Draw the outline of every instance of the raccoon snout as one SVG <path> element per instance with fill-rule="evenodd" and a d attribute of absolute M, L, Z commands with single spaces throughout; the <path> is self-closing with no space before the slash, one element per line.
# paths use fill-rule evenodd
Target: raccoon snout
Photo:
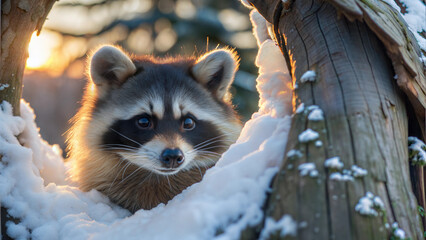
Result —
<path fill-rule="evenodd" d="M 175 168 L 182 164 L 184 161 L 184 156 L 183 152 L 178 148 L 172 149 L 167 148 L 169 149 L 165 149 L 161 154 L 160 158 L 164 166 L 168 168 Z"/>

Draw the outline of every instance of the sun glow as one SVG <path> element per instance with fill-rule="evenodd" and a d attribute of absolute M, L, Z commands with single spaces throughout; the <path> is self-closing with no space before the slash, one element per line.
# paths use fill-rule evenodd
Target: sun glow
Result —
<path fill-rule="evenodd" d="M 37 69 L 41 70 L 47 68 L 51 61 L 52 61 L 52 57 L 55 49 L 60 45 L 61 41 L 61 36 L 55 33 L 47 31 L 43 31 L 38 37 L 34 31 L 30 41 L 28 50 L 29 56 L 26 63 L 26 69 Z"/>

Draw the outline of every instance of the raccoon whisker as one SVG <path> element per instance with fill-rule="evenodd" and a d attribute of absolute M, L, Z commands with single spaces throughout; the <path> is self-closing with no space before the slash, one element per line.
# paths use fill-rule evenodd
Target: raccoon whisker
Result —
<path fill-rule="evenodd" d="M 142 168 L 141 167 L 137 167 L 137 169 L 133 171 L 130 175 L 127 176 L 123 179 L 122 179 L 120 183 L 125 181 L 125 180 L 129 178 L 135 173 L 141 170 Z"/>
<path fill-rule="evenodd" d="M 126 148 L 114 147 L 106 147 L 104 148 L 100 148 L 103 150 L 122 150 L 128 152 L 134 152 L 136 153 L 137 151 L 133 149 Z"/>
<path fill-rule="evenodd" d="M 196 151 L 200 151 L 205 150 L 217 148 L 223 148 L 227 147 L 226 148 L 230 146 L 228 145 L 222 144 L 218 145 L 220 144 L 212 146 L 211 146 L 199 148 L 196 149 Z"/>
<path fill-rule="evenodd" d="M 201 157 L 204 156 L 217 157 L 221 157 L 221 154 L 212 153 L 208 152 L 204 152 L 206 153 L 200 153 L 197 155 Z"/>
<path fill-rule="evenodd" d="M 228 145 L 226 141 L 214 141 L 216 142 L 212 142 L 204 145 L 198 146 L 193 148 L 194 151 L 209 147 L 220 146 L 226 146 L 227 149 L 232 143 L 233 143 L 235 142 L 231 142 L 230 141 Z"/>
<path fill-rule="evenodd" d="M 149 173 L 142 181 L 138 183 L 138 187 L 139 186 L 145 183 L 145 181 L 149 181 L 151 178 L 153 174 L 153 172 L 149 172 Z"/>
<path fill-rule="evenodd" d="M 117 131 L 112 128 L 110 128 L 111 130 L 123 137 L 129 140 L 130 141 L 134 142 L 135 143 L 140 146 L 141 146 L 143 145 L 138 142 L 128 137 Z"/>
<path fill-rule="evenodd" d="M 216 160 L 210 158 L 206 156 L 205 156 L 201 159 L 199 160 L 206 160 L 208 162 L 214 164 L 212 165 L 216 164 Z"/>
<path fill-rule="evenodd" d="M 125 167 L 128 165 L 130 165 L 130 162 L 127 162 L 118 172 L 115 177 L 113 181 L 110 185 L 109 190 L 108 188 L 108 192 L 110 192 L 113 185 L 117 179 L 120 173 L 124 168 Z M 119 164 L 117 164 L 113 167 L 115 168 L 117 166 L 121 165 L 121 163 L 125 162 L 126 159 L 120 159 L 120 160 Z"/>
<path fill-rule="evenodd" d="M 212 142 L 204 145 L 198 146 L 193 148 L 194 150 L 199 149 L 205 148 L 208 147 L 217 146 L 216 144 L 220 143 L 219 144 L 219 145 L 228 147 L 234 142 L 229 142 L 229 144 L 225 144 L 228 142 L 224 141 L 219 140 L 219 141 Z"/>
<path fill-rule="evenodd" d="M 200 143 L 194 146 L 195 147 L 196 147 L 203 144 L 216 139 L 219 140 L 221 140 L 217 138 L 220 138 L 224 136 L 231 135 L 233 136 L 233 132 L 234 133 L 239 131 L 230 131 L 232 132 L 224 133 L 222 134 L 212 138 L 208 139 L 207 140 Z M 229 140 L 224 140 L 225 141 L 227 141 L 234 142 Z"/>
<path fill-rule="evenodd" d="M 208 149 L 209 145 L 216 144 L 219 142 L 220 141 L 204 145 L 203 146 L 193 147 L 193 149 L 187 153 L 197 152 L 196 151 L 204 149 Z M 229 147 L 229 145 L 221 144 L 217 145 L 211 146 L 210 147 L 220 146 L 224 146 Z"/>
<path fill-rule="evenodd" d="M 114 166 L 111 170 L 114 169 L 119 166 L 124 162 L 126 161 L 124 159 L 120 159 L 118 163 L 115 165 Z M 117 174 L 113 181 L 110 185 L 109 190 L 108 188 L 108 192 L 110 192 L 112 187 L 118 176 L 120 171 L 122 170 L 120 170 Z"/>
<path fill-rule="evenodd" d="M 157 159 L 157 154 L 147 153 L 148 152 L 144 153 L 137 152 L 139 153 L 126 152 L 126 155 L 130 156 L 134 159 L 139 159 L 150 160 L 155 159 L 153 160 Z"/>
<path fill-rule="evenodd" d="M 121 149 L 125 149 L 131 151 L 137 151 L 137 149 L 125 147 L 115 146 L 101 146 L 101 149 L 104 150 L 110 150 Z"/>
<path fill-rule="evenodd" d="M 129 148 L 138 149 L 137 147 L 129 146 L 131 145 L 121 144 L 115 144 L 109 143 L 111 144 L 103 144 L 99 146 L 112 146 L 125 147 Z"/>
<path fill-rule="evenodd" d="M 172 191 L 172 187 L 170 182 L 169 177 L 167 174 L 166 176 L 170 190 L 171 191 Z"/>
<path fill-rule="evenodd" d="M 204 144 L 206 144 L 212 141 L 220 141 L 235 142 L 233 141 L 224 139 L 220 139 L 220 138 L 228 135 L 233 135 L 229 133 L 225 133 L 220 135 L 219 135 L 215 137 L 209 139 L 195 145 L 194 148 Z"/>
<path fill-rule="evenodd" d="M 209 152 L 215 152 L 217 153 L 221 155 L 229 146 L 227 145 L 214 145 L 216 146 L 212 146 L 203 148 L 194 149 L 189 152 L 190 153 L 196 152 L 195 153 L 206 151 Z M 218 152 L 215 151 L 220 151 Z"/>
<path fill-rule="evenodd" d="M 121 177 L 122 177 L 123 180 L 125 173 L 127 169 L 131 164 L 131 162 L 128 162 L 125 166 L 124 170 Z"/>
<path fill-rule="evenodd" d="M 200 174 L 200 178 L 202 179 L 203 177 L 200 167 L 199 168 L 198 164 L 194 165 L 196 166 Z"/>

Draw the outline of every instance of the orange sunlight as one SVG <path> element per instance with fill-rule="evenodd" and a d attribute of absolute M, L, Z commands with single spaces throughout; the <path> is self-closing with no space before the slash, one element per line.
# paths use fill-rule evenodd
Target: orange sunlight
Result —
<path fill-rule="evenodd" d="M 26 64 L 26 69 L 41 70 L 47 68 L 52 59 L 51 59 L 55 48 L 59 47 L 61 40 L 61 35 L 52 32 L 44 31 L 37 37 L 36 32 L 34 32 L 31 38 L 28 50 L 29 54 Z"/>

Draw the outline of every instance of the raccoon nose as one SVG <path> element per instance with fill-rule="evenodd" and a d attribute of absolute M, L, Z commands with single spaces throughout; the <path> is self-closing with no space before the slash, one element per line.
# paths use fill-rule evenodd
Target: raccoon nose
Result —
<path fill-rule="evenodd" d="M 173 168 L 177 167 L 181 164 L 182 164 L 184 160 L 184 156 L 181 150 L 177 148 L 175 149 L 166 149 L 162 152 L 161 156 L 161 160 L 165 166 L 169 168 Z"/>

